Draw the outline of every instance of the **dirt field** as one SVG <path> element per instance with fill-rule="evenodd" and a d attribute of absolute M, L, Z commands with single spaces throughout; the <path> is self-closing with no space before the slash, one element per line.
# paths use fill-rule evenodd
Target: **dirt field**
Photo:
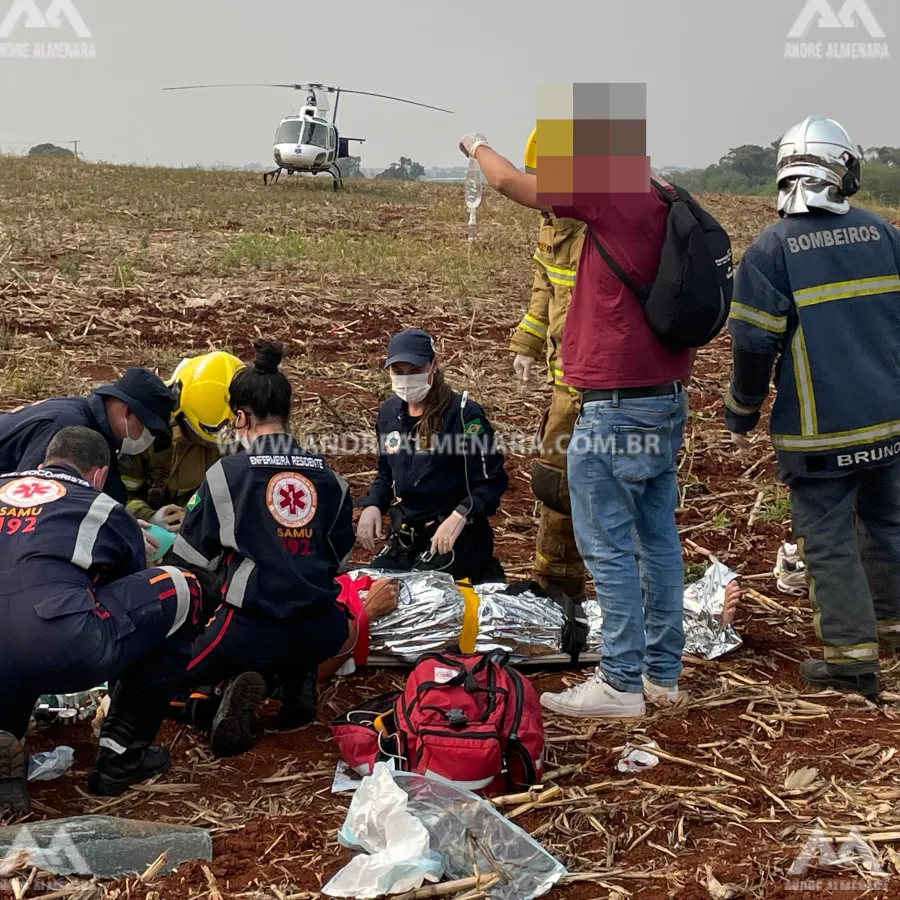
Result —
<path fill-rule="evenodd" d="M 284 340 L 296 398 L 296 432 L 368 434 L 389 386 L 379 368 L 387 338 L 399 327 L 422 326 L 434 334 L 449 380 L 484 404 L 498 433 L 531 437 L 548 396 L 546 387 L 521 388 L 513 382 L 507 342 L 528 301 L 538 217 L 490 194 L 479 213 L 479 240 L 467 259 L 462 186 L 349 182 L 343 195 L 334 195 L 327 183 L 292 179 L 267 189 L 256 176 L 0 159 L 0 403 L 4 409 L 56 394 L 81 393 L 135 364 L 153 366 L 166 378 L 182 357 L 220 347 L 246 357 L 254 336 Z M 773 478 L 773 458 L 763 431 L 743 456 L 726 441 L 720 399 L 727 384 L 730 349 L 727 335 L 701 352 L 690 392 L 691 413 L 681 465 L 683 504 L 678 513 L 690 576 L 701 574 L 710 552 L 746 577 L 750 593 L 736 620 L 744 645 L 718 662 L 687 660 L 683 684 L 689 699 L 675 710 L 646 718 L 639 727 L 549 720 L 550 769 L 567 768 L 551 781 L 560 791 L 514 819 L 563 861 L 573 876 L 549 898 L 859 897 L 864 890 L 800 889 L 786 872 L 817 825 L 842 837 L 855 825 L 874 847 L 894 887 L 865 896 L 900 896 L 900 862 L 892 843 L 900 839 L 896 693 L 882 710 L 837 694 L 805 694 L 797 677 L 798 663 L 817 650 L 808 605 L 777 594 L 771 572 L 778 543 L 790 534 L 790 503 Z M 330 686 L 322 697 L 320 722 L 297 734 L 267 737 L 244 758 L 217 762 L 191 730 L 168 723 L 161 737 L 173 754 L 174 768 L 159 782 L 103 803 L 83 791 L 94 750 L 89 727 L 34 735 L 32 750 L 66 742 L 76 748 L 75 768 L 61 781 L 33 785 L 34 819 L 95 812 L 211 827 L 215 858 L 206 870 L 194 863 L 169 876 L 97 886 L 93 894 L 113 898 L 311 898 L 350 856 L 335 841 L 350 797 L 329 793 L 337 759 L 327 722 L 355 701 L 389 689 L 401 674 L 366 671 Z M 536 530 L 527 456 L 509 458 L 511 485 L 497 518 L 498 552 L 511 578 L 527 577 Z M 771 201 L 713 196 L 704 201 L 730 232 L 738 255 L 774 217 Z M 666 756 L 637 780 L 617 773 L 614 762 L 623 744 L 656 740 Z M 350 454 L 330 457 L 359 495 L 372 475 L 373 457 Z M 539 691 L 577 682 L 583 672 L 533 674 Z M 812 867 L 803 880 L 841 877 L 839 872 Z M 885 660 L 886 682 L 896 691 L 896 663 Z M 39 896 L 38 877 L 26 896 Z"/>

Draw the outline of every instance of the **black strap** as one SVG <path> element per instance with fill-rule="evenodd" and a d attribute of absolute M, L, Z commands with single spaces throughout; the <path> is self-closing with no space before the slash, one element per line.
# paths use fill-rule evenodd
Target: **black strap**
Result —
<path fill-rule="evenodd" d="M 646 288 L 640 288 L 633 282 L 600 241 L 595 232 L 590 230 L 595 244 L 601 256 L 612 271 L 635 296 L 645 305 L 648 299 L 652 285 Z M 682 197 L 675 197 L 659 183 L 651 178 L 651 184 L 663 200 L 671 207 L 677 199 L 681 201 Z"/>
<path fill-rule="evenodd" d="M 595 244 L 601 256 L 612 271 L 634 295 L 638 298 L 642 305 L 646 304 L 649 294 L 649 289 L 639 288 L 629 277 L 602 244 L 594 231 L 590 230 Z"/>

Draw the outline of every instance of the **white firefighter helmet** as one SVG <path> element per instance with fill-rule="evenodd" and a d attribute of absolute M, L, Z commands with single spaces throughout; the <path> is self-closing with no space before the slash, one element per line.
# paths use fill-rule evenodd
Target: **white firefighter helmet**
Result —
<path fill-rule="evenodd" d="M 846 130 L 835 120 L 811 116 L 789 129 L 781 139 L 777 155 L 778 212 L 781 216 L 806 213 L 813 209 L 821 209 L 841 214 L 849 211 L 848 198 L 857 193 L 860 186 L 860 164 L 859 153 Z"/>

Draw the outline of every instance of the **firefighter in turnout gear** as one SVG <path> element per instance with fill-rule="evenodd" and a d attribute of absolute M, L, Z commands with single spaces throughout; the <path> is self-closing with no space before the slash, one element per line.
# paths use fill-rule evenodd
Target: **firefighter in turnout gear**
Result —
<path fill-rule="evenodd" d="M 202 626 L 201 590 L 197 578 L 175 567 L 147 568 L 141 528 L 120 504 L 101 491 L 111 462 L 106 439 L 89 428 L 74 425 L 60 430 L 50 442 L 45 460 L 37 469 L 0 476 L 0 658 L 0 808 L 28 809 L 27 757 L 22 746 L 32 711 L 41 693 L 86 691 L 101 683 L 115 681 L 88 789 L 99 795 L 120 795 L 130 786 L 166 771 L 169 761 L 167 751 L 152 744 L 190 654 L 191 642 Z"/>
<path fill-rule="evenodd" d="M 541 452 L 532 469 L 532 488 L 541 505 L 534 569 L 535 578 L 544 588 L 555 586 L 580 603 L 585 595 L 585 568 L 575 543 L 568 492 L 566 451 L 579 411 L 579 393 L 565 384 L 561 353 L 563 332 L 585 234 L 585 223 L 572 219 L 562 219 L 542 212 L 538 247 L 534 255 L 536 265 L 530 307 L 511 338 L 510 349 L 515 354 L 514 365 L 517 376 L 528 383 L 534 360 L 545 356 L 548 369 L 548 382 L 553 385 L 550 408 L 545 412 L 538 434 Z M 526 171 L 536 171 L 536 129 L 529 138 L 525 156 Z"/>
<path fill-rule="evenodd" d="M 136 518 L 145 520 L 171 531 L 177 531 L 183 519 L 185 504 L 201 485 L 208 469 L 228 451 L 222 434 L 231 416 L 228 400 L 228 389 L 234 374 L 244 367 L 242 361 L 228 353 L 218 351 L 182 360 L 167 384 L 175 398 L 175 409 L 172 418 L 172 444 L 163 450 L 152 448 L 137 456 L 123 458 L 120 462 L 121 475 L 129 494 L 127 508 Z"/>
<path fill-rule="evenodd" d="M 734 375 L 725 397 L 726 426 L 738 440 L 758 423 L 774 363 L 776 395 L 769 426 L 782 480 L 790 487 L 794 532 L 801 541 L 817 633 L 824 645 L 824 659 L 804 661 L 800 671 L 806 683 L 874 695 L 878 693 L 879 643 L 893 649 L 900 641 L 900 351 L 900 233 L 872 212 L 849 206 L 848 198 L 859 190 L 860 164 L 856 147 L 842 127 L 829 119 L 809 118 L 786 132 L 778 152 L 779 223 L 765 230 L 744 256 L 738 271 L 729 329 L 733 339 Z"/>
<path fill-rule="evenodd" d="M 501 565 L 494 555 L 494 535 L 489 519 L 496 512 L 508 484 L 504 458 L 495 445 L 493 430 L 483 408 L 465 394 L 452 391 L 439 367 L 433 340 L 423 330 L 409 329 L 392 336 L 384 368 L 389 369 L 395 396 L 383 403 L 377 416 L 378 457 L 377 474 L 365 497 L 356 504 L 362 509 L 356 533 L 362 547 L 373 551 L 376 537 L 382 537 L 382 515 L 390 513 L 391 527 L 388 542 L 372 560 L 372 567 L 394 571 L 445 570 L 458 580 L 467 578 L 473 583 L 505 580 Z"/>
<path fill-rule="evenodd" d="M 282 689 L 282 722 L 289 722 L 292 704 L 299 703 L 322 662 L 340 653 L 349 635 L 348 614 L 336 604 L 341 589 L 335 580 L 355 544 L 350 486 L 317 457 L 307 454 L 288 431 L 292 388 L 278 367 L 282 357 L 282 344 L 257 339 L 255 363 L 236 373 L 228 391 L 236 436 L 245 451 L 224 457 L 213 465 L 195 496 L 187 503 L 187 513 L 172 551 L 175 560 L 191 569 L 220 596 L 222 604 L 195 645 L 182 687 L 186 693 L 228 682 L 206 707 L 211 747 L 215 756 L 231 756 L 248 750 L 257 737 L 256 709 L 266 696 Z M 196 724 L 204 725 L 203 713 L 193 717 Z"/>

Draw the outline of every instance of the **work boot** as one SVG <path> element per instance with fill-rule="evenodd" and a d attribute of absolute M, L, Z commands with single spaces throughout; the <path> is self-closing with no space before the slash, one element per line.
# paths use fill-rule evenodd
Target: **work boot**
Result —
<path fill-rule="evenodd" d="M 273 730 L 280 732 L 295 731 L 308 725 L 315 720 L 317 712 L 318 690 L 318 672 L 308 672 L 300 680 L 284 686 L 280 711 L 275 721 Z"/>
<path fill-rule="evenodd" d="M 879 679 L 877 673 L 848 674 L 842 671 L 840 667 L 830 665 L 824 660 L 810 659 L 803 662 L 800 667 L 800 675 L 804 682 L 812 687 L 822 689 L 832 689 L 844 692 L 858 693 L 869 699 L 876 697 L 879 692 Z"/>
<path fill-rule="evenodd" d="M 131 786 L 148 780 L 167 771 L 170 765 L 170 757 L 166 748 L 156 745 L 143 749 L 130 749 L 121 754 L 103 746 L 99 749 L 94 768 L 88 782 L 88 792 L 97 796 L 120 796 Z"/>
<path fill-rule="evenodd" d="M 220 705 L 213 720 L 210 732 L 210 744 L 214 757 L 225 757 L 238 755 L 250 749 L 257 739 L 258 731 L 256 714 L 266 695 L 266 683 L 263 677 L 255 672 L 245 672 L 231 680 L 227 685 L 223 693 Z"/>
<path fill-rule="evenodd" d="M 889 624 L 878 623 L 878 640 L 880 650 L 888 654 L 895 654 L 900 653 L 900 631 L 896 630 L 898 627 L 896 623 L 892 622 Z"/>
<path fill-rule="evenodd" d="M 18 812 L 28 812 L 31 808 L 27 782 L 28 758 L 23 745 L 13 734 L 0 730 L 0 811 L 6 809 Z"/>

